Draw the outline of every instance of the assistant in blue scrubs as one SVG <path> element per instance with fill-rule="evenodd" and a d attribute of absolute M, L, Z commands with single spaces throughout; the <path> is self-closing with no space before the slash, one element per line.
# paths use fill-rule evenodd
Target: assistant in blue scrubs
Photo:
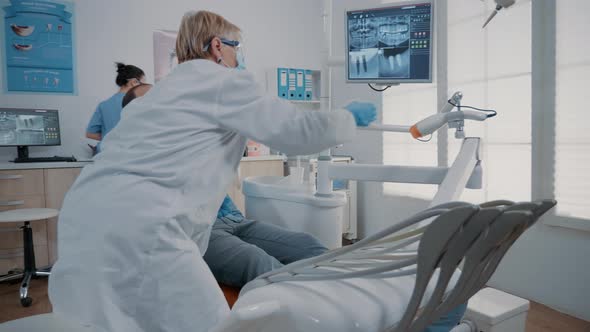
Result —
<path fill-rule="evenodd" d="M 109 98 L 101 102 L 97 107 L 88 125 L 86 132 L 86 137 L 100 141 L 118 124 L 121 115 L 123 98 L 127 92 L 134 87 L 143 83 L 145 79 L 145 74 L 143 70 L 133 65 L 126 65 L 122 63 L 116 63 L 117 71 L 116 83 L 120 90 Z M 95 152 L 100 151 L 100 142 L 96 148 Z"/>

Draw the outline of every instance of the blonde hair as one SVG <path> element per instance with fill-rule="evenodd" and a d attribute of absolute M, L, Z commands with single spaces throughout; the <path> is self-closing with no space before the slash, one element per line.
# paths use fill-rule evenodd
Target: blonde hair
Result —
<path fill-rule="evenodd" d="M 208 11 L 199 11 L 197 12 L 189 12 L 184 15 L 181 22 L 176 42 L 176 53 L 179 63 L 195 59 L 200 59 L 207 58 L 209 54 L 204 47 L 215 37 L 222 37 L 239 39 L 241 31 L 238 27 L 219 15 Z"/>

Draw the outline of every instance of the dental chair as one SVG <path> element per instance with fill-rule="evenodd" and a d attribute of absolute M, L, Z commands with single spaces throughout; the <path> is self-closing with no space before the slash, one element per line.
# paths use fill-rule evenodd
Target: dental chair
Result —
<path fill-rule="evenodd" d="M 506 201 L 496 201 L 478 205 L 456 202 L 442 204 L 419 213 L 402 222 L 354 244 L 317 257 L 293 263 L 259 277 L 244 287 L 227 320 L 217 327 L 214 332 L 256 331 L 261 332 L 308 332 L 357 331 L 420 332 L 437 319 L 459 305 L 466 302 L 485 285 L 512 244 L 545 213 L 557 204 L 553 199 L 535 202 L 517 203 Z M 0 324 L 0 332 L 101 331 L 92 327 L 79 325 L 55 314 L 44 314 Z M 416 227 L 426 221 L 431 221 L 429 225 Z"/>
<path fill-rule="evenodd" d="M 520 203 L 498 201 L 477 205 L 453 202 L 437 206 L 417 214 L 401 223 L 350 246 L 313 258 L 291 264 L 261 276 L 244 287 L 227 321 L 218 328 L 215 332 L 254 331 L 309 332 L 362 331 L 420 332 L 437 319 L 463 303 L 483 288 L 508 250 L 521 234 L 557 203 L 551 200 Z M 414 229 L 408 228 L 432 219 L 430 225 Z"/>

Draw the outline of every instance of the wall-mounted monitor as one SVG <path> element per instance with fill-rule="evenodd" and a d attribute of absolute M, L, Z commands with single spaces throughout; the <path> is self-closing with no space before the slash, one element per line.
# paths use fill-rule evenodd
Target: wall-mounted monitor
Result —
<path fill-rule="evenodd" d="M 346 35 L 346 66 L 347 82 L 352 83 L 396 84 L 403 83 L 431 83 L 432 79 L 434 10 L 433 1 L 428 0 L 408 1 L 390 4 L 381 7 L 352 10 L 347 10 L 345 19 Z"/>

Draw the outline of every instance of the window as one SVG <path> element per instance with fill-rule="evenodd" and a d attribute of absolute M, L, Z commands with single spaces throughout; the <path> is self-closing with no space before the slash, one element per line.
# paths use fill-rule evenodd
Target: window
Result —
<path fill-rule="evenodd" d="M 484 30 L 481 26 L 491 11 L 490 3 L 471 0 L 449 0 L 447 41 L 448 55 L 448 78 L 443 82 L 438 78 L 438 84 L 448 85 L 448 94 L 437 95 L 436 85 L 410 85 L 393 87 L 384 93 L 384 123 L 413 123 L 437 111 L 437 100 L 448 98 L 454 91 L 462 91 L 464 95 L 463 104 L 483 108 L 498 109 L 498 116 L 483 123 L 468 121 L 465 128 L 466 136 L 478 136 L 482 138 L 481 152 L 484 170 L 484 183 L 482 191 L 465 189 L 461 199 L 475 203 L 497 199 L 530 200 L 531 194 L 531 2 L 526 0 L 503 12 Z M 461 140 L 454 139 L 454 131 L 448 131 L 448 142 L 437 144 L 435 136 L 430 143 L 422 143 L 394 134 L 384 134 L 384 162 L 390 164 L 407 164 L 429 166 L 437 165 L 437 149 L 448 149 L 448 165 L 454 160 L 461 146 Z M 385 184 L 383 193 L 429 199 L 434 196 L 438 186 Z"/>
<path fill-rule="evenodd" d="M 482 138 L 481 153 L 484 171 L 483 190 L 465 190 L 461 199 L 476 203 L 498 199 L 521 200 L 530 200 L 531 196 L 531 22 L 531 1 L 521 1 L 508 10 L 504 11 L 483 30 L 482 24 L 491 12 L 490 3 L 465 0 L 448 1 L 448 54 L 449 64 L 448 85 L 450 91 L 463 91 L 464 95 L 463 104 L 482 108 L 498 110 L 498 116 L 482 123 L 467 121 L 465 129 L 467 136 L 478 136 Z M 454 138 L 451 131 L 449 137 L 449 164 L 455 158 L 462 142 Z"/>
<path fill-rule="evenodd" d="M 434 84 L 419 85 L 409 84 L 390 88 L 383 96 L 384 110 L 383 119 L 384 123 L 397 124 L 413 123 L 435 112 L 437 103 L 437 91 Z M 437 166 L 437 149 L 436 136 L 428 143 L 422 143 L 411 138 L 411 136 L 397 133 L 383 133 L 384 164 L 404 165 Z M 431 200 L 437 190 L 437 186 L 433 185 L 401 184 L 395 183 L 384 183 L 384 193 L 389 195 L 413 197 Z"/>
<path fill-rule="evenodd" d="M 590 47 L 587 34 L 590 29 L 590 21 L 586 18 L 590 10 L 590 1 L 584 0 L 570 0 L 568 1 L 556 1 L 556 95 L 555 124 L 556 128 L 555 167 L 555 196 L 558 201 L 557 210 L 557 216 L 590 219 L 590 203 L 588 199 L 590 192 L 590 123 L 590 117 L 588 92 L 590 87 Z"/>

